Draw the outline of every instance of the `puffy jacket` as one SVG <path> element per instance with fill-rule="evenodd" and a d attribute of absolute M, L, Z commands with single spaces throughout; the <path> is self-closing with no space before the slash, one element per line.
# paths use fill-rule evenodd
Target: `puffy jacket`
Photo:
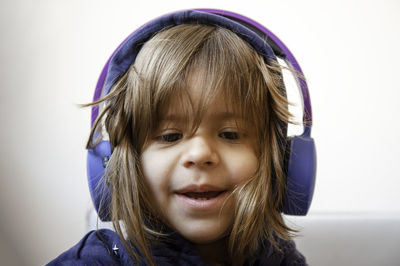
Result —
<path fill-rule="evenodd" d="M 139 264 L 133 262 L 128 253 L 124 247 L 118 234 L 111 230 L 107 229 L 90 231 L 81 241 L 49 263 L 48 265 L 89 265 L 137 265 Z M 156 265 L 165 266 L 170 265 L 195 266 L 207 265 L 200 257 L 197 251 L 193 248 L 189 242 L 177 234 L 170 235 L 172 241 L 149 247 Z M 245 265 L 307 265 L 304 256 L 298 252 L 293 241 L 286 241 L 280 240 L 278 244 L 282 252 L 275 251 L 271 244 L 264 245 L 264 248 L 258 251 L 253 258 L 246 262 Z"/>

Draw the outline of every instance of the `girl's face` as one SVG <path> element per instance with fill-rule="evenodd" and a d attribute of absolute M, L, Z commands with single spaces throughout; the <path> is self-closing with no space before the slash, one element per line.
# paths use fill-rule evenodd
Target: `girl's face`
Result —
<path fill-rule="evenodd" d="M 146 144 L 141 154 L 142 170 L 152 195 L 153 202 L 159 211 L 164 222 L 191 242 L 198 244 L 206 244 L 220 239 L 227 234 L 233 221 L 235 213 L 235 197 L 229 195 L 237 185 L 247 180 L 255 174 L 258 166 L 258 161 L 255 147 L 256 143 L 256 134 L 254 126 L 231 111 L 222 95 L 217 95 L 210 103 L 196 131 L 192 134 L 191 127 L 186 125 L 185 121 L 191 121 L 191 115 L 184 111 L 179 102 L 173 100 L 162 115 L 157 129 L 152 136 L 150 141 Z M 194 105 L 199 102 L 201 86 L 196 86 L 196 82 L 191 82 L 193 86 L 189 86 L 188 91 L 191 100 Z"/>

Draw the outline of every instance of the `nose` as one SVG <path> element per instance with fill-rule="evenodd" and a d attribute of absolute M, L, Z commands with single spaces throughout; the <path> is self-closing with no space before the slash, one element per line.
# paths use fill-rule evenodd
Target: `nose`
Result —
<path fill-rule="evenodd" d="M 211 141 L 204 137 L 196 136 L 189 140 L 188 140 L 186 149 L 183 156 L 183 163 L 184 167 L 212 167 L 217 165 L 220 160 L 219 155 L 215 146 Z"/>

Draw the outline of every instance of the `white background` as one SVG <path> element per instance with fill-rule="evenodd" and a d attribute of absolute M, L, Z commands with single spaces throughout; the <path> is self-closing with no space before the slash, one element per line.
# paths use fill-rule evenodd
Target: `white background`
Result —
<path fill-rule="evenodd" d="M 318 157 L 317 182 L 311 214 L 336 213 L 368 213 L 378 216 L 384 213 L 400 213 L 399 137 L 400 133 L 400 86 L 398 81 L 400 54 L 400 3 L 396 1 L 298 1 L 294 0 L 268 1 L 200 1 L 133 1 L 41 0 L 32 1 L 2 0 L 0 4 L 0 126 L 1 167 L 0 182 L 0 260 L 10 265 L 42 265 L 77 242 L 85 232 L 85 214 L 91 203 L 87 187 L 85 163 L 86 152 L 84 146 L 89 130 L 90 113 L 88 109 L 79 109 L 76 104 L 90 102 L 97 79 L 106 60 L 119 43 L 136 28 L 154 17 L 176 10 L 201 7 L 225 9 L 245 15 L 263 24 L 283 40 L 299 61 L 308 80 L 314 114 L 313 136 L 316 140 Z"/>

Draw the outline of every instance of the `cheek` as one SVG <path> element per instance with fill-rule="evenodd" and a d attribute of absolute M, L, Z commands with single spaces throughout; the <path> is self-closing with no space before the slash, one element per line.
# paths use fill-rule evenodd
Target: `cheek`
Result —
<path fill-rule="evenodd" d="M 153 156 L 152 157 L 152 153 L 146 152 L 144 152 L 141 157 L 142 173 L 143 171 L 144 178 L 149 188 L 153 193 L 153 194 L 158 190 L 159 190 L 164 180 L 160 177 L 166 176 L 163 173 L 164 169 L 162 166 L 162 161 L 159 160 Z"/>
<path fill-rule="evenodd" d="M 251 149 L 246 149 L 238 153 L 234 154 L 236 155 L 231 154 L 230 158 L 229 169 L 231 173 L 233 180 L 232 180 L 234 184 L 238 184 L 247 180 L 255 174 L 257 170 L 258 166 L 258 158 L 255 152 Z"/>
<path fill-rule="evenodd" d="M 146 183 L 148 187 L 152 194 L 151 197 L 157 202 L 165 200 L 165 196 L 169 193 L 170 187 L 170 177 L 173 170 L 174 163 L 172 158 L 169 155 L 159 151 L 145 150 L 141 156 L 141 162 L 142 170 L 144 177 Z"/>

